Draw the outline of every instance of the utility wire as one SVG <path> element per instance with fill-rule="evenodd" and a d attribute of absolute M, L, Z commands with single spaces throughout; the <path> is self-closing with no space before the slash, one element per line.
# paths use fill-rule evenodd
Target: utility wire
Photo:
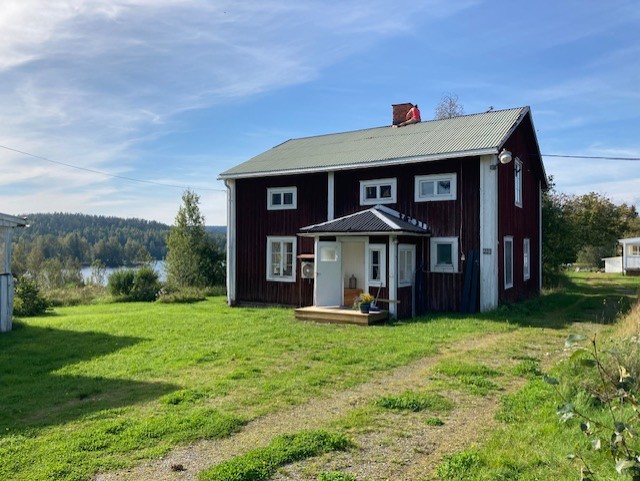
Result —
<path fill-rule="evenodd" d="M 105 172 L 54 160 L 41 156 L 33 154 L 6 146 L 0 145 L 1 148 L 27 156 L 75 169 L 110 177 L 134 182 L 150 184 L 154 185 L 184 189 L 191 189 L 193 188 L 180 185 L 164 183 L 119 175 Z M 196 188 L 193 190 L 199 190 L 221 192 L 227 192 L 223 189 L 201 188 Z"/>
<path fill-rule="evenodd" d="M 54 160 L 10 147 L 0 144 L 0 148 L 34 158 L 75 169 L 123 180 L 160 186 L 184 189 L 190 189 L 191 187 L 173 184 L 164 183 L 114 174 L 92 169 Z M 541 154 L 542 157 L 552 157 L 565 158 L 586 159 L 609 160 L 630 161 L 640 161 L 640 157 L 618 157 L 596 156 L 576 155 L 554 154 Z M 218 192 L 227 192 L 223 189 L 203 188 L 197 188 L 193 190 L 198 190 Z"/>

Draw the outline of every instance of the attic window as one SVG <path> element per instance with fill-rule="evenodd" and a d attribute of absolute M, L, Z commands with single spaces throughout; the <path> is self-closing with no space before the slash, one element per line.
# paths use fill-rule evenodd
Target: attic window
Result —
<path fill-rule="evenodd" d="M 267 189 L 267 202 L 268 210 L 278 210 L 297 209 L 297 187 L 293 187 L 271 188 Z"/>
<path fill-rule="evenodd" d="M 395 203 L 397 200 L 396 196 L 397 184 L 395 177 L 388 179 L 378 179 L 374 180 L 360 181 L 360 205 L 371 205 Z"/>

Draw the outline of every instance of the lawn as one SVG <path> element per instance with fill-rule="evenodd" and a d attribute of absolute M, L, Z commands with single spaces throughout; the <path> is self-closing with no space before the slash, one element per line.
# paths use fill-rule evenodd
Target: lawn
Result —
<path fill-rule="evenodd" d="M 453 342 L 487 333 L 565 327 L 569 321 L 607 321 L 614 310 L 626 307 L 639 284 L 620 277 L 573 275 L 564 288 L 523 304 L 504 307 L 491 314 L 472 317 L 436 315 L 413 321 L 373 327 L 331 325 L 297 322 L 289 309 L 228 308 L 219 296 L 194 304 L 102 304 L 55 309 L 51 315 L 16 322 L 13 332 L 0 337 L 0 401 L 4 408 L 0 413 L 0 479 L 25 480 L 89 480 L 94 473 L 131 465 L 143 459 L 157 458 L 175 446 L 196 440 L 231 436 L 251 419 L 364 383 L 391 369 L 434 354 Z"/>

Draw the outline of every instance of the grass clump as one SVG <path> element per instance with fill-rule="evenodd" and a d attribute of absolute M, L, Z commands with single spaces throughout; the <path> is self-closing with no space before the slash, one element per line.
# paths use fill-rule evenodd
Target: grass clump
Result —
<path fill-rule="evenodd" d="M 356 477 L 350 474 L 337 471 L 332 471 L 328 472 L 323 472 L 318 475 L 317 481 L 356 481 Z"/>
<path fill-rule="evenodd" d="M 428 425 L 437 427 L 442 426 L 445 424 L 443 420 L 437 417 L 430 417 L 424 422 Z"/>
<path fill-rule="evenodd" d="M 514 375 L 525 378 L 530 379 L 541 376 L 542 372 L 540 368 L 540 361 L 536 359 L 528 358 L 520 361 L 517 365 L 513 367 L 512 372 Z"/>
<path fill-rule="evenodd" d="M 283 435 L 274 438 L 268 446 L 251 451 L 244 455 L 236 457 L 228 461 L 221 463 L 199 473 L 198 478 L 203 481 L 263 481 L 269 479 L 278 468 L 287 464 L 329 452 L 346 449 L 352 444 L 346 436 L 321 430 L 315 430 Z"/>
<path fill-rule="evenodd" d="M 482 464 L 480 456 L 474 452 L 463 451 L 459 453 L 445 456 L 444 461 L 438 466 L 436 471 L 440 479 L 444 481 L 468 481 L 471 471 L 475 469 Z"/>
<path fill-rule="evenodd" d="M 439 394 L 433 393 L 418 393 L 411 391 L 407 391 L 399 395 L 383 396 L 375 402 L 375 405 L 384 409 L 395 410 L 401 410 L 417 412 L 426 410 L 440 412 L 445 412 L 450 411 L 453 407 L 453 403 Z"/>
<path fill-rule="evenodd" d="M 482 396 L 486 396 L 491 391 L 500 390 L 499 386 L 488 378 L 492 378 L 501 374 L 499 372 L 483 364 L 473 364 L 454 361 L 444 361 L 436 368 L 436 372 L 444 375 L 452 379 L 457 383 L 465 387 L 470 393 Z"/>

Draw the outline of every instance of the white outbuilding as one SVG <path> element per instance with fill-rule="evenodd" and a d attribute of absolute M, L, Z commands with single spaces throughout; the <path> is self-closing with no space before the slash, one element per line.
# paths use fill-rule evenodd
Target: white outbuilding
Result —
<path fill-rule="evenodd" d="M 14 228 L 27 227 L 27 219 L 0 213 L 0 256 L 4 253 L 4 257 L 0 257 L 0 333 L 12 330 L 12 319 L 14 288 L 14 284 L 13 277 L 11 273 L 11 241 Z"/>
<path fill-rule="evenodd" d="M 622 270 L 625 275 L 640 275 L 640 237 L 631 238 L 619 239 L 619 243 L 622 245 Z"/>

